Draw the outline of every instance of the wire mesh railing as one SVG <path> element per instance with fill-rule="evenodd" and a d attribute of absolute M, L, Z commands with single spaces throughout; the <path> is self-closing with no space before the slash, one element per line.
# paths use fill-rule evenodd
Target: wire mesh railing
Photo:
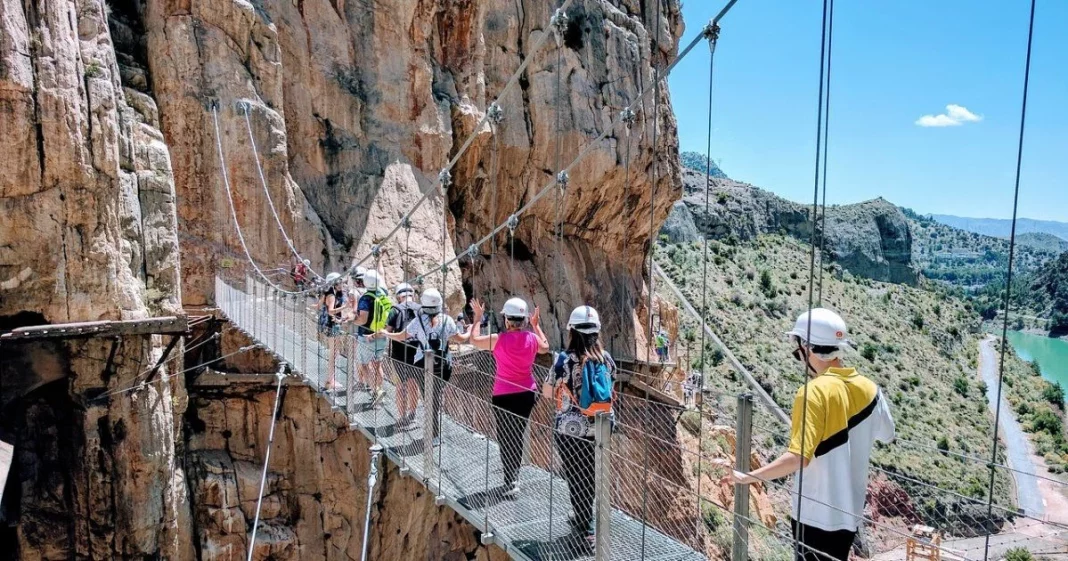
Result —
<path fill-rule="evenodd" d="M 806 546 L 795 540 L 789 523 L 795 490 L 779 480 L 756 485 L 746 501 L 739 488 L 725 487 L 721 480 L 735 465 L 740 435 L 753 451 L 744 455 L 754 468 L 783 451 L 789 432 L 767 412 L 724 392 L 706 391 L 690 404 L 661 400 L 633 388 L 618 387 L 611 420 L 601 442 L 594 435 L 579 437 L 561 434 L 554 425 L 555 400 L 537 387 L 494 396 L 495 363 L 492 353 L 454 349 L 447 369 L 414 362 L 411 355 L 393 355 L 387 345 L 368 354 L 367 343 L 343 330 L 327 330 L 317 323 L 317 303 L 308 297 L 273 291 L 264 282 L 249 277 L 217 281 L 217 304 L 234 325 L 286 363 L 341 410 L 407 474 L 424 482 L 440 503 L 453 507 L 480 530 L 483 541 L 497 543 L 515 558 L 532 559 L 658 559 L 789 559 Z M 1021 471 L 968 454 L 926 449 L 944 469 L 994 470 L 999 482 L 993 500 L 981 484 L 950 488 L 920 471 L 884 461 L 903 449 L 925 449 L 925 444 L 901 440 L 878 450 L 871 472 L 865 511 L 856 516 L 862 530 L 853 553 L 857 558 L 910 559 L 909 552 L 926 546 L 946 559 L 992 559 L 1015 547 L 1068 548 L 1068 525 L 1049 516 L 1019 511 L 1011 495 L 1011 477 Z M 536 384 L 554 379 L 548 366 L 534 365 Z M 1068 491 L 1054 476 L 1041 476 L 1046 483 Z M 937 540 L 916 533 L 925 527 Z"/>

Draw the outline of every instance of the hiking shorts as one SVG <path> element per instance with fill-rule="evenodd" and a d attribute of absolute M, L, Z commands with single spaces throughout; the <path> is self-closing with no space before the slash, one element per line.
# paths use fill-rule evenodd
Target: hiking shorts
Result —
<path fill-rule="evenodd" d="M 385 358 L 388 347 L 389 340 L 385 338 L 370 339 L 366 336 L 357 336 L 357 362 L 362 365 L 383 360 Z"/>

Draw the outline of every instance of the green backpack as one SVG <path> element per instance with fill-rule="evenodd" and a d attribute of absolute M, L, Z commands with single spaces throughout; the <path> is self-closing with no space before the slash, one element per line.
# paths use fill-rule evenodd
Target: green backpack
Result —
<path fill-rule="evenodd" d="M 381 331 L 386 326 L 388 317 L 393 307 L 393 301 L 385 290 L 377 289 L 374 299 L 374 306 L 371 321 L 369 325 L 369 329 L 374 332 Z"/>

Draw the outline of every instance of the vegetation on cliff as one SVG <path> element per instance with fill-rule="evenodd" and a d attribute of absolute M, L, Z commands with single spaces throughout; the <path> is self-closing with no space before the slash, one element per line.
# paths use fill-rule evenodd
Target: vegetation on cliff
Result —
<path fill-rule="evenodd" d="M 989 474 L 984 465 L 954 455 L 989 457 L 991 417 L 977 372 L 978 319 L 965 302 L 946 293 L 869 280 L 843 271 L 831 264 L 823 276 L 823 304 L 846 316 L 857 349 L 846 360 L 881 385 L 892 404 L 900 439 L 913 445 L 898 444 L 877 449 L 874 464 L 906 491 L 917 514 L 928 522 L 945 528 L 947 510 L 966 511 L 965 501 L 924 486 L 930 485 L 978 500 L 985 500 Z M 805 374 L 781 335 L 796 315 L 809 306 L 809 248 L 792 237 L 772 234 L 739 243 L 709 242 L 707 317 L 713 330 L 780 405 L 788 410 Z M 702 242 L 658 245 L 657 261 L 696 307 L 702 307 Z M 731 393 L 745 387 L 710 343 L 704 357 L 709 361 L 707 385 Z M 699 325 L 686 316 L 681 324 L 680 359 L 696 369 L 701 366 Z M 996 504 L 1010 505 L 1008 476 L 1000 472 L 994 496 Z M 777 437 L 766 414 L 756 436 L 773 442 Z M 1020 394 L 1034 400 L 1037 388 L 1021 385 Z"/>

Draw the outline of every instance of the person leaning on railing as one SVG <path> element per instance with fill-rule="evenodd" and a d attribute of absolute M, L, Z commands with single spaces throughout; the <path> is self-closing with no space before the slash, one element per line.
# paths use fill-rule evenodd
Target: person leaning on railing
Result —
<path fill-rule="evenodd" d="M 501 313 L 504 317 L 505 331 L 498 334 L 481 335 L 481 325 L 484 314 L 484 305 L 477 298 L 471 301 L 474 316 L 472 324 L 471 343 L 478 349 L 492 352 L 495 358 L 496 368 L 491 400 L 495 416 L 498 441 L 500 445 L 505 484 L 504 497 L 513 498 L 519 494 L 518 474 L 521 464 L 524 440 L 530 416 L 536 401 L 537 383 L 533 374 L 533 367 L 537 354 L 549 353 L 549 343 L 539 324 L 540 309 L 535 306 L 533 314 L 529 314 L 529 324 L 533 331 L 527 330 L 528 320 L 528 305 L 522 298 L 510 298 L 504 305 Z"/>
<path fill-rule="evenodd" d="M 735 472 L 723 478 L 722 484 L 750 484 L 777 479 L 801 471 L 794 479 L 792 521 L 794 537 L 798 545 L 796 555 L 798 561 L 847 560 L 863 514 L 871 452 L 875 441 L 888 442 L 894 438 L 895 427 L 887 401 L 878 386 L 852 368 L 843 367 L 841 354 L 848 345 L 846 324 L 840 316 L 828 309 L 816 308 L 798 317 L 793 329 L 786 334 L 796 346 L 792 356 L 805 364 L 810 379 L 796 394 L 792 412 L 790 441 L 787 452 L 769 464 L 748 474 Z"/>

